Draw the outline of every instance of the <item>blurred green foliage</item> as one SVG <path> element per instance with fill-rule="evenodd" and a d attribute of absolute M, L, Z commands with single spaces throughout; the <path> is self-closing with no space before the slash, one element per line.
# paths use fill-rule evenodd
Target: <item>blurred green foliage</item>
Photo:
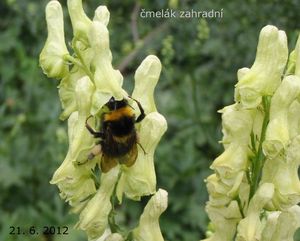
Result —
<path fill-rule="evenodd" d="M 204 210 L 207 195 L 204 179 L 208 176 L 210 163 L 221 151 L 222 147 L 218 142 L 221 138 L 221 121 L 217 110 L 233 102 L 233 87 L 236 82 L 236 73 L 239 68 L 252 65 L 254 59 L 259 31 L 265 25 L 272 24 L 286 31 L 288 35 L 290 47 L 294 46 L 299 30 L 300 16 L 297 0 L 270 0 L 260 1 L 256 0 L 234 1 L 219 0 L 213 1 L 171 0 L 111 1 L 85 0 L 84 4 L 87 14 L 92 17 L 94 9 L 100 4 L 107 5 L 111 13 L 111 20 L 109 26 L 114 67 L 120 66 L 125 78 L 124 84 L 130 94 L 132 89 L 134 71 L 147 54 L 156 54 L 163 62 L 163 71 L 155 93 L 159 111 L 168 119 L 168 130 L 158 147 L 156 155 L 156 165 L 158 185 L 169 192 L 169 207 L 161 218 L 161 228 L 166 240 L 173 241 L 187 241 L 198 240 L 204 236 L 208 220 Z M 38 56 L 46 38 L 46 24 L 44 18 L 44 9 L 47 1 L 23 0 L 1 0 L 0 5 L 0 198 L 0 240 L 76 240 L 86 240 L 84 233 L 72 229 L 77 217 L 68 213 L 68 207 L 59 198 L 57 189 L 48 183 L 53 173 L 63 160 L 68 148 L 66 126 L 58 118 L 61 110 L 56 87 L 59 82 L 45 78 L 38 64 Z M 140 10 L 159 10 L 172 7 L 178 10 L 223 10 L 223 18 L 202 19 L 140 18 Z M 10 235 L 10 226 L 21 227 L 24 231 L 35 225 L 38 230 L 50 225 L 69 226 L 69 235 L 44 236 L 40 235 Z M 147 198 L 141 204 L 127 200 L 121 207 L 120 222 L 132 227 L 136 224 Z M 64 2 L 66 38 L 70 40 L 71 28 L 66 9 L 66 0 Z"/>

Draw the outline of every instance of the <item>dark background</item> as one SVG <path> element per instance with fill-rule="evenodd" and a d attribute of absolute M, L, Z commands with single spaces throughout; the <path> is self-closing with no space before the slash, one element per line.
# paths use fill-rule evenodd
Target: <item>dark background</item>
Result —
<path fill-rule="evenodd" d="M 168 122 L 168 129 L 157 148 L 155 161 L 158 183 L 157 187 L 166 189 L 169 193 L 169 207 L 160 219 L 161 228 L 166 241 L 194 241 L 204 237 L 208 219 L 203 207 L 208 198 L 204 180 L 209 174 L 209 166 L 222 149 L 218 142 L 221 138 L 221 120 L 217 110 L 233 102 L 233 93 L 237 70 L 245 66 L 250 67 L 254 60 L 259 32 L 262 27 L 268 24 L 272 24 L 287 32 L 290 50 L 294 47 L 299 32 L 300 18 L 299 4 L 297 0 L 282 1 L 278 0 L 263 1 L 247 0 L 243 1 L 211 0 L 194 1 L 182 0 L 101 1 L 95 0 L 85 0 L 84 6 L 88 16 L 92 17 L 97 5 L 106 4 L 112 16 L 108 26 L 114 66 L 119 67 L 125 78 L 124 84 L 129 94 L 132 90 L 134 71 L 148 54 L 156 54 L 163 64 L 162 74 L 155 93 L 158 110 L 165 116 Z M 47 33 L 44 11 L 47 1 L 21 0 L 0 0 L 0 206 L 0 240 L 56 240 L 73 241 L 86 240 L 85 233 L 71 229 L 79 217 L 68 213 L 69 208 L 59 197 L 57 187 L 49 184 L 53 173 L 63 160 L 68 148 L 66 122 L 61 122 L 58 117 L 61 111 L 57 90 L 58 81 L 46 78 L 38 65 L 38 57 L 46 39 Z M 202 19 L 198 18 L 181 19 L 177 18 L 140 18 L 141 9 L 154 11 L 168 8 L 177 10 L 223 10 L 223 18 Z M 119 222 L 129 227 L 135 226 L 147 200 L 138 203 L 126 200 L 119 209 Z M 38 230 L 51 225 L 69 227 L 69 235 L 57 235 L 53 237 L 38 235 L 10 235 L 10 226 L 18 227 L 27 232 L 32 225 Z M 66 1 L 60 1 L 64 8 L 66 40 L 71 41 L 72 31 L 66 7 Z"/>

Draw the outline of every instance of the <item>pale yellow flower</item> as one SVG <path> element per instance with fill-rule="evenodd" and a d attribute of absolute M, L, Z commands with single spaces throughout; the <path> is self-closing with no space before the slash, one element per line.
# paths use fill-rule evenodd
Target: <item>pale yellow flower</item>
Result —
<path fill-rule="evenodd" d="M 143 61 L 137 70 L 135 76 L 135 87 L 132 96 L 139 101 L 145 110 L 146 116 L 144 120 L 137 126 L 138 140 L 140 144 L 144 149 L 139 148 L 139 153 L 135 163 L 131 168 L 122 167 L 122 174 L 117 189 L 117 195 L 120 202 L 121 202 L 123 192 L 128 197 L 135 200 L 139 200 L 141 196 L 153 194 L 156 190 L 156 178 L 154 166 L 154 152 L 159 141 L 167 128 L 167 123 L 164 117 L 156 111 L 156 108 L 154 100 L 154 89 L 158 81 L 161 69 L 161 65 L 159 60 L 156 56 L 150 55 Z M 135 110 L 139 110 L 135 102 L 133 105 Z M 139 115 L 138 111 L 135 115 Z"/>
<path fill-rule="evenodd" d="M 254 63 L 249 71 L 245 71 L 239 76 L 241 77 L 236 85 L 235 93 L 236 101 L 240 101 L 244 108 L 256 108 L 261 102 L 262 96 L 273 95 L 280 83 L 281 79 L 288 57 L 288 53 L 287 40 L 285 32 L 277 29 L 275 26 L 268 25 L 262 29 L 259 38 L 255 62 Z"/>
<path fill-rule="evenodd" d="M 222 113 L 222 130 L 223 136 L 222 143 L 226 149 L 230 144 L 234 143 L 239 144 L 243 146 L 248 145 L 251 131 L 253 126 L 253 121 L 255 117 L 256 113 L 254 110 L 247 110 L 241 109 L 241 106 L 237 104 L 233 104 L 225 107 L 217 112 Z"/>
<path fill-rule="evenodd" d="M 108 225 L 108 216 L 112 208 L 112 203 L 111 205 L 110 199 L 117 181 L 119 173 L 119 169 L 120 168 L 116 167 L 107 173 L 101 175 L 101 185 L 94 197 L 88 202 L 86 206 L 80 214 L 79 222 L 74 226 L 83 230 L 87 233 L 89 240 L 95 239 L 100 237 L 105 231 Z"/>
<path fill-rule="evenodd" d="M 88 77 L 84 77 L 79 79 L 75 88 L 76 107 L 78 111 L 72 113 L 68 121 L 69 150 L 64 161 L 54 174 L 51 183 L 53 184 L 57 184 L 61 192 L 62 198 L 66 199 L 74 209 L 72 210 L 75 212 L 79 211 L 85 203 L 83 200 L 96 191 L 94 182 L 91 176 L 91 170 L 95 165 L 95 161 L 91 162 L 84 166 L 79 167 L 75 167 L 74 163 L 86 162 L 87 156 L 94 144 L 94 140 L 85 127 L 85 122 L 91 106 L 91 97 L 94 87 Z"/>
<path fill-rule="evenodd" d="M 275 187 L 275 192 L 274 196 L 272 200 L 268 205 L 269 209 L 276 210 L 285 210 L 292 206 L 293 206 L 300 202 L 300 181 L 298 175 L 298 168 L 300 164 L 300 152 L 299 148 L 300 144 L 300 134 L 295 138 L 294 138 L 283 155 L 279 155 L 272 159 L 267 159 L 263 169 L 262 182 L 272 182 Z"/>
<path fill-rule="evenodd" d="M 232 198 L 236 193 L 237 187 L 233 184 L 232 186 L 224 184 L 222 181 L 216 174 L 212 174 L 204 181 L 206 181 L 207 189 L 209 193 L 209 205 L 214 206 L 224 206 L 230 203 L 232 199 Z M 239 179 L 236 183 L 238 184 L 237 186 L 238 188 L 240 183 Z M 234 194 L 232 195 L 228 195 L 229 192 Z"/>
<path fill-rule="evenodd" d="M 128 197 L 134 200 L 139 200 L 143 196 L 155 193 L 156 189 L 156 176 L 154 166 L 154 153 L 157 145 L 161 137 L 166 130 L 167 126 L 166 121 L 163 116 L 156 112 L 151 112 L 153 113 L 148 114 L 141 124 L 139 133 L 139 141 L 145 150 L 146 154 L 139 148 L 139 153 L 136 161 L 134 165 L 130 168 L 122 167 L 122 172 L 120 180 L 117 187 L 117 195 L 120 202 L 121 202 L 123 192 Z"/>
<path fill-rule="evenodd" d="M 274 185 L 271 183 L 264 183 L 257 191 L 251 200 L 249 204 L 247 212 L 246 217 L 239 222 L 237 229 L 237 234 L 236 241 L 257 241 L 261 240 L 261 236 L 264 225 L 263 224 L 260 217 L 261 211 L 267 203 L 274 195 Z"/>
<path fill-rule="evenodd" d="M 225 205 L 238 195 L 239 187 L 243 180 L 248 163 L 249 146 L 250 136 L 253 126 L 256 111 L 252 110 L 242 110 L 238 104 L 234 104 L 226 107 L 221 110 L 222 116 L 222 131 L 224 135 L 222 142 L 225 148 L 225 151 L 215 159 L 210 168 L 216 172 L 217 176 L 210 176 L 207 180 L 207 185 L 210 196 L 210 205 Z"/>
<path fill-rule="evenodd" d="M 68 0 L 67 3 L 69 13 L 71 20 L 73 31 L 74 37 L 79 40 L 83 42 L 87 47 L 88 45 L 88 33 L 91 26 L 92 22 L 86 15 L 83 8 L 82 4 L 82 0 Z"/>
<path fill-rule="evenodd" d="M 241 218 L 241 216 L 238 205 L 236 201 L 231 201 L 229 205 L 221 207 L 217 207 L 211 206 L 209 203 L 206 207 L 206 211 L 212 223 L 212 228 L 213 226 L 214 231 L 211 237 L 201 240 L 204 241 L 232 241 L 234 237 L 236 230 L 236 226 L 239 221 Z"/>
<path fill-rule="evenodd" d="M 267 156 L 274 157 L 279 154 L 279 152 L 286 148 L 290 141 L 289 131 L 288 112 L 291 105 L 298 97 L 300 93 L 300 78 L 293 75 L 291 75 L 284 78 L 271 100 L 270 115 L 270 121 L 266 133 L 266 138 L 263 144 L 264 151 Z"/>
<path fill-rule="evenodd" d="M 265 212 L 266 218 L 265 222 L 264 227 L 261 234 L 261 240 L 264 241 L 273 241 L 274 239 L 272 237 L 276 229 L 277 221 L 278 223 L 278 218 L 281 213 L 280 211 L 272 211 L 270 212 Z"/>
<path fill-rule="evenodd" d="M 144 109 L 146 113 L 149 113 L 157 111 L 154 99 L 154 90 L 159 78 L 161 70 L 161 65 L 160 61 L 157 57 L 153 55 L 148 55 L 143 61 L 136 71 L 135 74 L 135 84 L 133 92 L 132 97 L 136 99 L 140 102 Z"/>
<path fill-rule="evenodd" d="M 109 99 L 113 96 L 116 100 L 120 100 L 127 97 L 128 95 L 125 90 L 122 89 L 123 77 L 119 70 L 115 70 L 112 65 L 111 60 L 112 62 L 111 52 L 109 46 L 109 34 L 107 29 L 105 25 L 98 21 L 93 21 L 91 27 L 89 34 L 89 40 L 94 53 L 92 62 L 95 68 L 94 80 L 96 89 L 93 95 L 93 99 L 91 113 L 92 115 L 96 114 Z"/>
<path fill-rule="evenodd" d="M 50 183 L 53 184 L 57 184 L 59 189 L 61 193 L 60 194 L 62 198 L 69 202 L 69 204 L 73 207 L 72 212 L 78 212 L 86 205 L 88 197 L 96 192 L 96 188 L 94 182 L 91 178 L 90 174 L 91 174 L 90 170 L 95 164 L 94 162 L 90 162 L 88 165 L 77 167 L 73 166 L 74 160 L 74 154 L 72 150 L 72 147 L 76 141 L 75 139 L 77 134 L 76 129 L 78 121 L 78 112 L 73 112 L 68 121 L 68 133 L 70 146 L 66 157 L 60 167 L 56 170 Z M 88 138 L 88 136 L 85 137 Z"/>
<path fill-rule="evenodd" d="M 270 241 L 294 241 L 294 235 L 297 230 L 300 226 L 300 207 L 297 205 L 291 207 L 287 210 L 282 212 L 281 213 L 278 218 L 276 227 L 272 236 L 272 240 L 271 238 Z"/>
<path fill-rule="evenodd" d="M 41 67 L 46 75 L 51 78 L 55 78 L 59 79 L 65 76 L 68 72 L 68 66 L 64 59 L 64 56 L 69 54 L 67 48 L 65 44 L 64 32 L 63 19 L 63 14 L 61 6 L 58 1 L 50 1 L 46 7 L 46 17 L 48 34 L 47 39 L 45 45 L 40 54 L 39 61 Z"/>
<path fill-rule="evenodd" d="M 168 194 L 165 190 L 161 189 L 159 189 L 156 193 L 156 194 L 152 196 L 145 207 L 140 219 L 138 227 L 133 231 L 133 236 L 135 241 L 162 241 L 164 240 L 162 235 L 161 232 L 159 224 L 159 218 L 162 213 L 166 210 L 168 203 Z"/>

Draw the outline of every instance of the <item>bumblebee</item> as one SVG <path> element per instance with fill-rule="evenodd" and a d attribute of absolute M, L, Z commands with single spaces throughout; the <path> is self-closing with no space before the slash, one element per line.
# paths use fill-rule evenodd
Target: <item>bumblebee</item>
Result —
<path fill-rule="evenodd" d="M 96 155 L 101 154 L 101 169 L 103 173 L 107 172 L 118 164 L 124 164 L 128 167 L 132 166 L 135 162 L 138 154 L 137 145 L 139 145 L 135 124 L 141 122 L 145 117 L 145 113 L 140 103 L 136 100 L 130 97 L 132 99 L 136 102 L 140 111 L 140 115 L 136 118 L 132 107 L 128 103 L 127 99 L 115 100 L 113 96 L 104 106 L 105 111 L 103 113 L 100 118 L 101 126 L 100 131 L 96 131 L 88 124 L 88 120 L 90 117 L 86 120 L 86 127 L 91 134 L 96 138 L 100 138 L 100 140 L 89 155 L 88 160 L 93 159 Z"/>

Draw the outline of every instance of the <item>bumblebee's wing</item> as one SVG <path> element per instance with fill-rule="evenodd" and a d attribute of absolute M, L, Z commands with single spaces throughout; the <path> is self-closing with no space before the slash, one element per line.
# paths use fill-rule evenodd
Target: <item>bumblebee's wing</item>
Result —
<path fill-rule="evenodd" d="M 106 155 L 102 155 L 101 162 L 100 167 L 101 165 L 101 169 L 103 173 L 107 173 L 109 171 L 118 164 L 115 158 L 109 157 Z"/>
<path fill-rule="evenodd" d="M 137 144 L 135 143 L 127 154 L 119 158 L 118 159 L 118 160 L 120 164 L 124 164 L 128 167 L 132 166 L 135 162 L 137 158 L 138 154 Z"/>

